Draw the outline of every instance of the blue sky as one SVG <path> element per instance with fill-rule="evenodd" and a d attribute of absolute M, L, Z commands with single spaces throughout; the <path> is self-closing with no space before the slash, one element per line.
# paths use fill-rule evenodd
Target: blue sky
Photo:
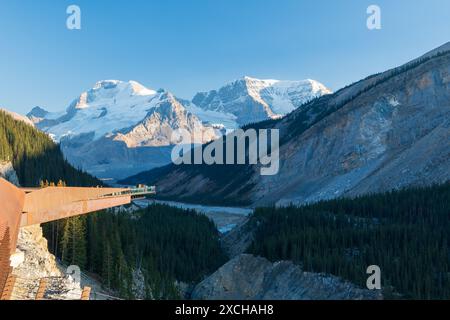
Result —
<path fill-rule="evenodd" d="M 2 0 L 0 8 L 0 106 L 23 113 L 38 105 L 51 110 L 62 110 L 78 95 L 99 80 L 106 79 L 135 80 L 153 89 L 164 88 L 183 98 L 191 98 L 195 92 L 217 88 L 225 83 L 246 75 L 255 77 L 293 80 L 311 78 L 322 82 L 334 90 L 366 76 L 401 64 L 426 52 L 450 40 L 450 0 L 343 0 L 339 1 L 321 0 L 308 1 L 298 0 L 115 0 Z M 382 30 L 371 31 L 366 28 L 366 8 L 372 4 L 380 5 L 382 12 Z M 66 7 L 72 3 L 80 6 L 82 13 L 82 30 L 68 30 L 66 26 Z"/>

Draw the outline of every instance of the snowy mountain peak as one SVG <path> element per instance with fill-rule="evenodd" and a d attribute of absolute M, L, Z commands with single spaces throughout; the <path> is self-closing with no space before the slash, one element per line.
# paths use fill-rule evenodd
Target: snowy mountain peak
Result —
<path fill-rule="evenodd" d="M 78 110 L 88 108 L 97 103 L 98 104 L 110 105 L 117 104 L 118 101 L 123 100 L 129 100 L 130 98 L 141 99 L 143 96 L 143 99 L 154 96 L 157 92 L 144 86 L 136 81 L 130 81 L 126 82 L 117 80 L 103 80 L 97 82 L 92 88 L 80 94 L 78 98 L 72 102 L 67 111 L 74 110 L 72 109 Z"/>
<path fill-rule="evenodd" d="M 260 79 L 244 76 L 243 78 L 233 81 L 218 89 L 207 92 L 198 93 L 193 99 L 193 103 L 205 110 L 230 113 L 237 117 L 237 121 L 239 125 L 243 125 L 253 122 L 261 121 L 271 117 L 273 119 L 281 117 L 302 105 L 306 102 L 314 98 L 322 95 L 332 93 L 323 84 L 311 79 L 296 81 L 290 81 L 270 79 Z"/>
<path fill-rule="evenodd" d="M 42 109 L 33 109 L 27 116 L 42 130 L 48 132 L 56 141 L 76 139 L 88 136 L 91 141 L 103 138 L 131 132 L 137 127 L 142 128 L 142 123 L 147 123 L 146 132 L 147 136 L 143 136 L 143 130 L 138 130 L 139 135 L 128 134 L 126 141 L 128 146 L 155 145 L 170 145 L 170 139 L 163 140 L 154 137 L 153 133 L 158 132 L 157 128 L 165 124 L 165 137 L 167 139 L 170 125 L 174 128 L 182 127 L 189 129 L 189 125 L 202 126 L 202 122 L 196 117 L 190 114 L 183 105 L 171 92 L 163 90 L 154 91 L 145 87 L 139 83 L 134 81 L 103 80 L 98 82 L 90 89 L 82 93 L 69 106 L 64 113 L 49 113 Z M 154 143 L 155 139 L 159 141 Z M 137 140 L 133 141 L 136 136 Z"/>
<path fill-rule="evenodd" d="M 101 80 L 97 82 L 96 82 L 92 89 L 94 90 L 107 89 L 115 88 L 119 83 L 123 83 L 122 81 L 116 80 Z"/>
<path fill-rule="evenodd" d="M 92 89 L 82 93 L 76 101 L 73 107 L 77 109 L 83 109 L 87 107 L 92 103 L 98 101 L 110 99 L 115 100 L 113 101 L 128 99 L 131 97 L 149 97 L 154 96 L 157 92 L 144 86 L 136 81 L 130 81 L 126 82 L 117 80 L 102 80 L 95 84 Z"/>
<path fill-rule="evenodd" d="M 328 94 L 333 93 L 328 88 L 321 83 L 315 80 L 310 79 L 300 80 L 287 80 L 265 79 L 259 79 L 246 76 L 243 78 L 249 90 L 262 90 L 271 87 L 287 90 L 297 90 L 304 87 L 308 88 L 314 93 L 321 94 Z"/>
<path fill-rule="evenodd" d="M 278 82 L 279 82 L 279 80 L 271 79 L 260 79 L 247 76 L 244 76 L 243 80 L 247 83 L 246 84 L 251 86 L 252 85 L 258 84 L 262 86 L 270 86 Z"/>
<path fill-rule="evenodd" d="M 42 118 L 46 116 L 49 112 L 46 110 L 38 106 L 36 106 L 25 116 L 30 117 L 38 117 Z"/>
<path fill-rule="evenodd" d="M 127 82 L 122 81 L 118 80 L 101 80 L 103 81 L 98 81 L 90 91 L 98 91 L 103 90 L 107 91 L 114 90 L 115 93 L 121 92 L 125 92 L 131 95 L 155 95 L 156 91 L 147 88 L 143 85 L 138 82 L 131 80 Z"/>
<path fill-rule="evenodd" d="M 156 94 L 156 91 L 151 89 L 147 88 L 141 84 L 135 81 L 130 81 L 128 82 L 132 90 L 133 95 L 140 95 L 142 96 L 147 95 L 152 95 Z"/>
<path fill-rule="evenodd" d="M 260 79 L 248 76 L 244 76 L 225 85 L 230 86 L 236 85 L 243 82 L 249 90 L 253 90 L 257 89 L 261 90 L 270 87 L 287 88 L 310 87 L 312 91 L 324 94 L 333 93 L 328 88 L 321 83 L 317 81 L 312 79 L 296 80 L 288 80 L 266 79 Z"/>

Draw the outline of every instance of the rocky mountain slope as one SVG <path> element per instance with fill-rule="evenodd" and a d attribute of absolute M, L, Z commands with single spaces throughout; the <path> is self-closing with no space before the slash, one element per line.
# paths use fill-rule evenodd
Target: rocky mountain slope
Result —
<path fill-rule="evenodd" d="M 192 299 L 199 300 L 298 300 L 359 300 L 382 299 L 380 291 L 373 291 L 359 288 L 334 276 L 315 273 L 305 272 L 298 266 L 288 261 L 284 261 L 273 263 L 264 258 L 246 254 L 242 254 L 232 259 L 218 270 L 195 287 L 192 293 Z"/>
<path fill-rule="evenodd" d="M 220 89 L 217 93 L 197 94 L 193 102 L 176 98 L 172 93 L 162 90 L 157 91 L 149 89 L 134 81 L 125 82 L 114 80 L 99 81 L 93 88 L 84 92 L 72 102 L 64 112 L 51 113 L 37 106 L 26 116 L 40 129 L 48 133 L 55 140 L 61 143 L 61 147 L 65 155 L 72 164 L 102 178 L 122 178 L 143 171 L 170 163 L 171 134 L 175 129 L 183 129 L 190 133 L 201 132 L 202 136 L 196 135 L 195 143 L 203 143 L 213 140 L 225 133 L 227 129 L 232 130 L 243 124 L 271 118 L 277 118 L 291 111 L 302 103 L 315 97 L 329 92 L 323 85 L 313 80 L 297 81 L 258 80 L 246 77 Z"/>
<path fill-rule="evenodd" d="M 344 196 L 351 196 L 411 186 L 439 183 L 450 180 L 450 61 L 450 42 L 425 55 L 400 67 L 366 78 L 331 95 L 327 95 L 311 101 L 282 119 L 257 124 L 256 127 L 280 129 L 280 169 L 278 174 L 271 176 L 260 176 L 260 166 L 193 165 L 171 166 L 138 175 L 127 180 L 129 182 L 141 182 L 156 183 L 160 196 L 187 201 L 201 201 L 207 199 L 212 202 L 259 205 L 272 204 L 302 203 Z"/>

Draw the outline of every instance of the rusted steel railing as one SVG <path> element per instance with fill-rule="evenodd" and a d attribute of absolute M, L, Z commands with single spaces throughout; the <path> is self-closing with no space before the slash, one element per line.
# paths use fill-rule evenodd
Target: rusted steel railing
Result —
<path fill-rule="evenodd" d="M 5 287 L 7 278 L 10 272 L 10 256 L 15 252 L 21 218 L 21 214 L 25 198 L 25 193 L 5 180 L 0 177 L 0 295 Z"/>
<path fill-rule="evenodd" d="M 47 288 L 48 283 L 47 279 L 44 278 L 40 280 L 38 290 L 36 294 L 35 300 L 43 300 L 44 298 L 45 293 Z"/>
<path fill-rule="evenodd" d="M 0 300 L 10 300 L 13 292 L 16 281 L 16 276 L 15 276 L 10 273 L 7 277 L 6 281 L 5 282 L 3 290 L 0 297 Z"/>
<path fill-rule="evenodd" d="M 10 265 L 10 257 L 15 251 L 20 227 L 38 224 L 84 214 L 130 203 L 134 197 L 155 193 L 154 187 L 141 186 L 137 188 L 92 188 L 70 187 L 24 188 L 18 188 L 0 177 L 0 296 L 4 289 L 11 270 Z"/>

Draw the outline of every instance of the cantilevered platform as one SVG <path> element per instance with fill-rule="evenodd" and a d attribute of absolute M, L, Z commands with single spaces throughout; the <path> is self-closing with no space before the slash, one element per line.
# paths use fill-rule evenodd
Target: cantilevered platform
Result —
<path fill-rule="evenodd" d="M 155 193 L 155 188 L 144 186 L 137 188 L 105 188 L 57 187 L 35 188 L 18 188 L 0 177 L 0 296 L 10 271 L 10 256 L 15 252 L 18 235 L 20 227 L 34 225 L 89 213 L 130 203 L 132 199 Z"/>

